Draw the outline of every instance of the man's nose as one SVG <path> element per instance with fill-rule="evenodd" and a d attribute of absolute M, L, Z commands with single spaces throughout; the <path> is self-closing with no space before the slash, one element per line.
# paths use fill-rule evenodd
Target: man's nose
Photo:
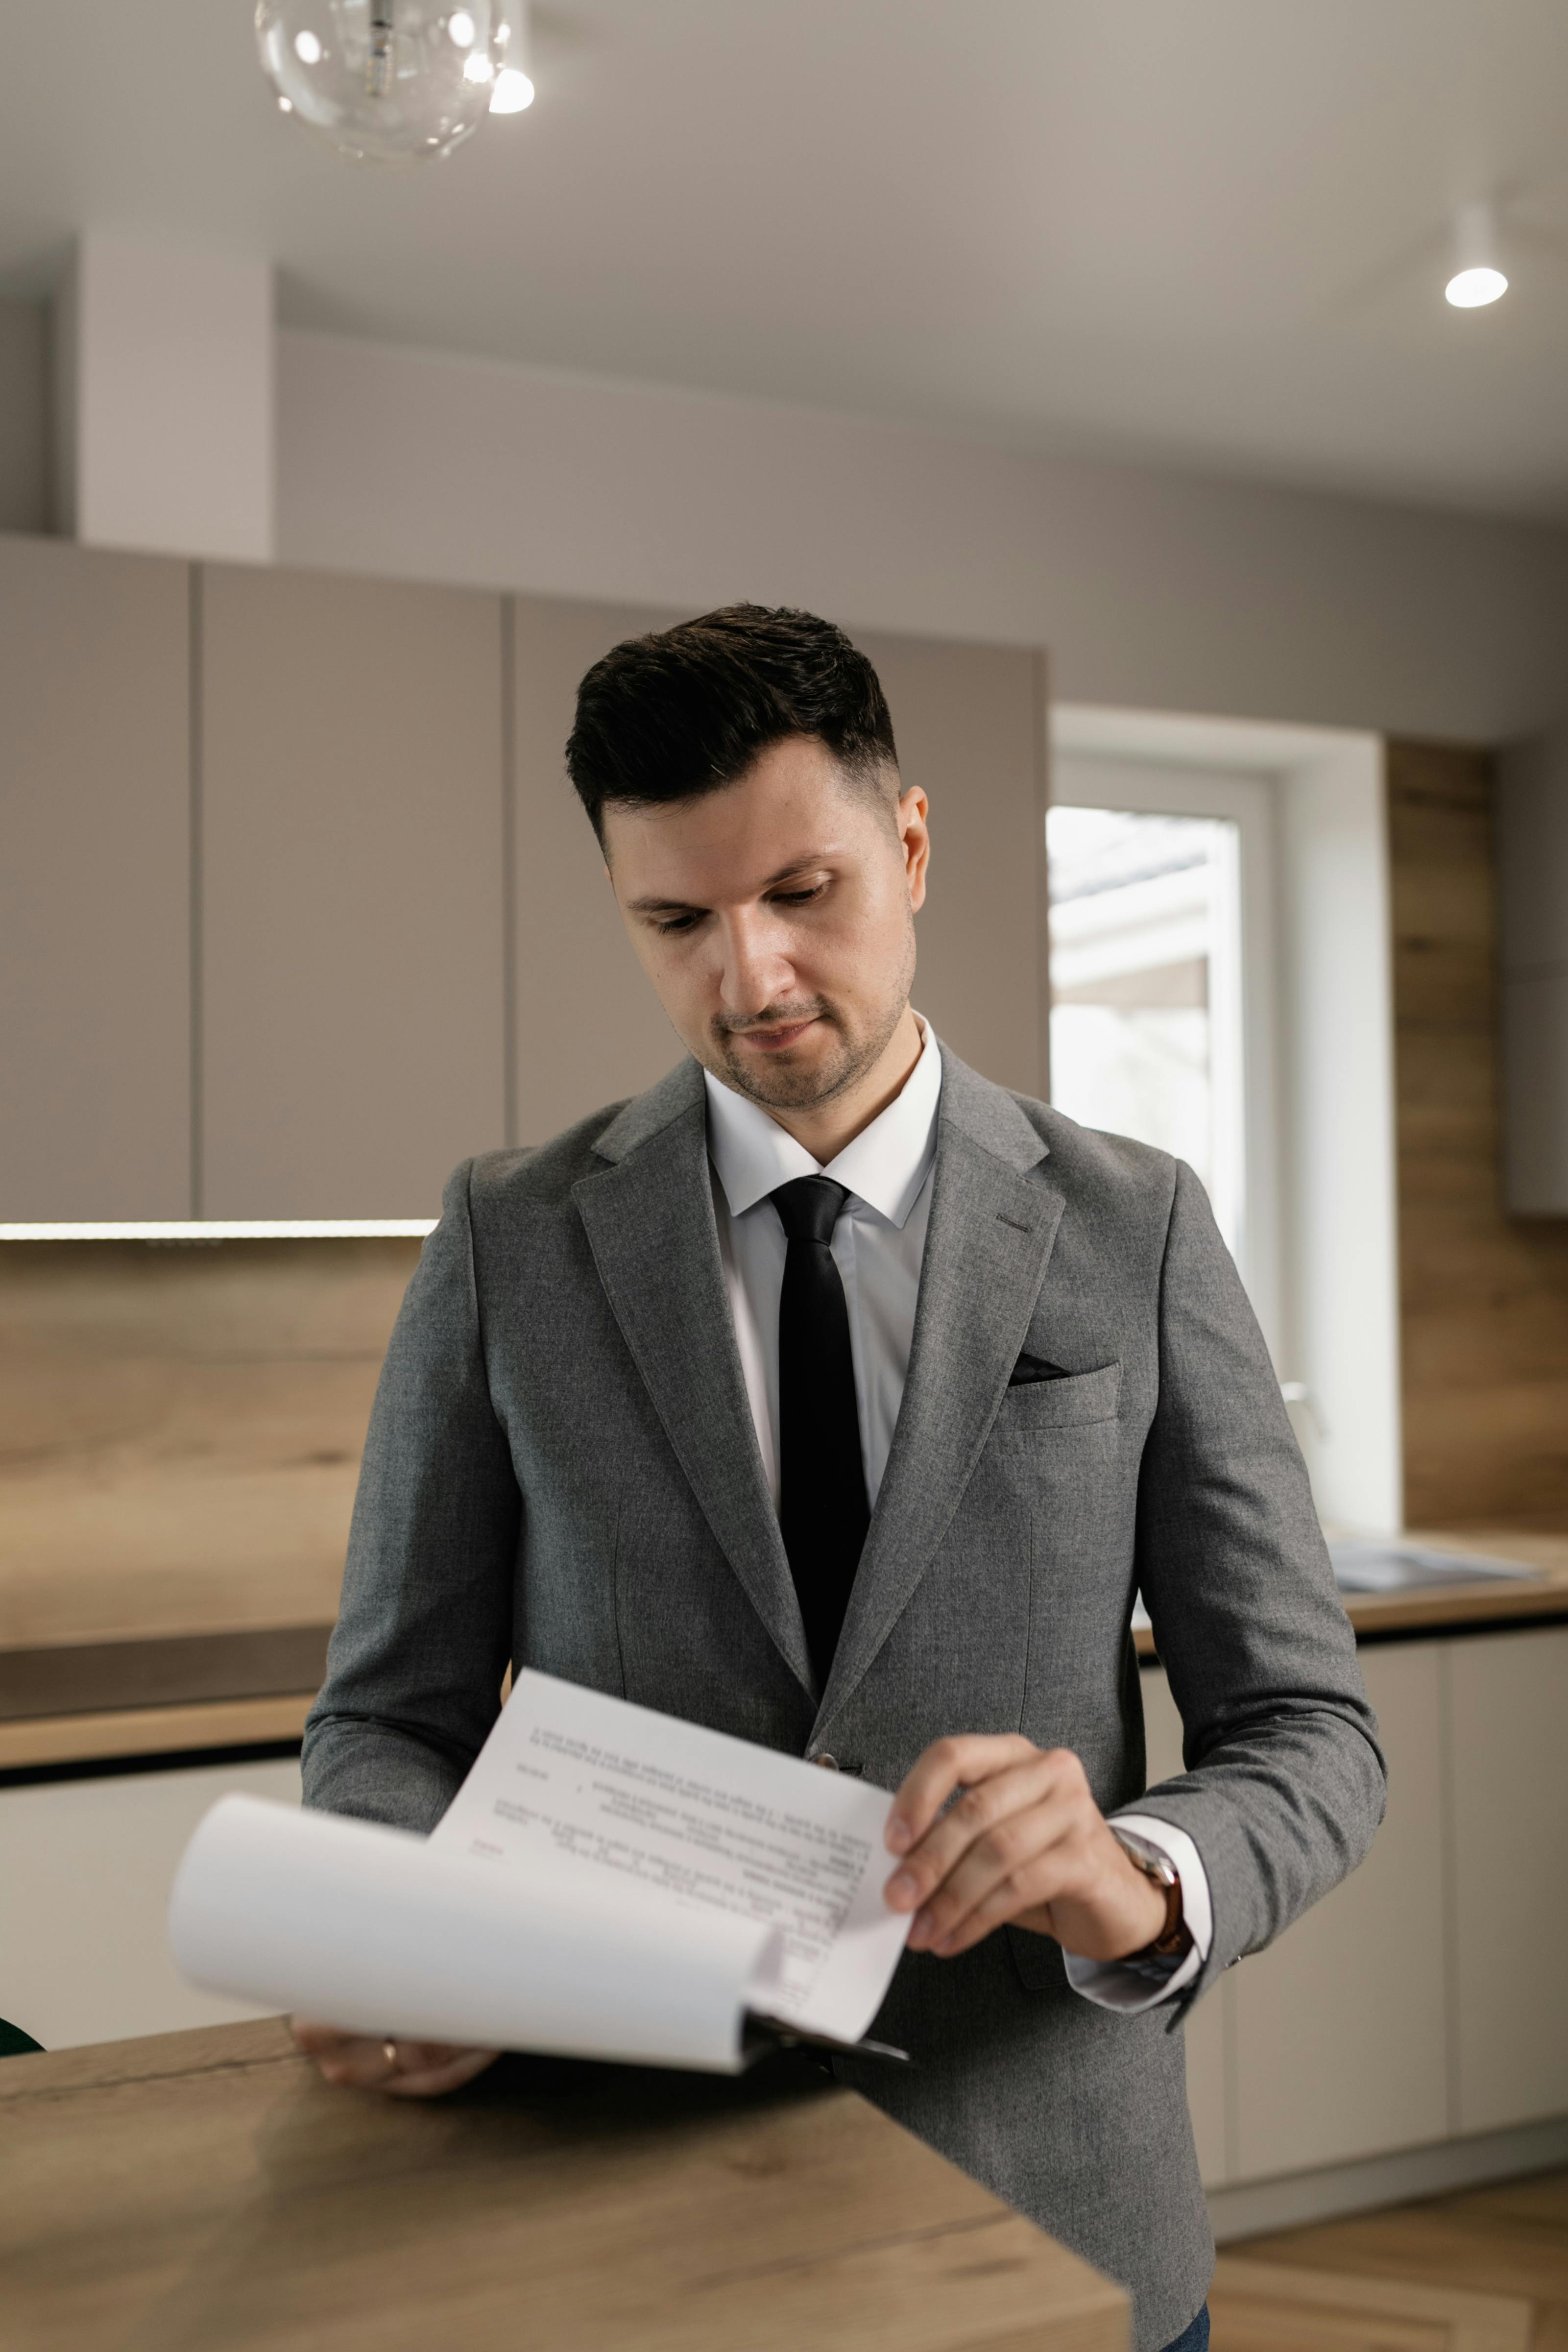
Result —
<path fill-rule="evenodd" d="M 780 926 L 763 908 L 750 908 L 725 917 L 719 928 L 722 959 L 718 987 L 723 1009 L 730 1016 L 752 1017 L 765 1011 L 768 1005 L 789 995 L 794 978 L 792 962 L 785 952 Z"/>

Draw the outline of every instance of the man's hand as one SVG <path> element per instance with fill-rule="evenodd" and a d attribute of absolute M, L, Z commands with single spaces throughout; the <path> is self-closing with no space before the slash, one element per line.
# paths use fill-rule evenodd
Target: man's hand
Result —
<path fill-rule="evenodd" d="M 449 2092 L 472 2080 L 496 2060 L 498 2052 L 402 2039 L 382 2040 L 352 2034 L 296 2017 L 289 2021 L 297 2045 L 315 2058 L 323 2079 L 333 2084 L 380 2091 L 401 2097 L 432 2097 Z"/>
<path fill-rule="evenodd" d="M 889 1851 L 902 1858 L 884 1892 L 891 1909 L 915 1912 L 908 1947 L 950 1958 L 969 1948 L 1005 1921 L 1051 1935 L 1071 1954 L 1113 1961 L 1142 1949 L 1162 1932 L 1166 1911 L 1164 1895 L 1129 1859 L 1094 1802 L 1079 1757 L 1068 1750 L 1041 1750 L 1020 1736 L 969 1736 L 940 1739 L 923 1754 L 899 1790 L 883 1835 Z M 960 1788 L 965 1793 L 944 1813 L 948 1799 Z"/>

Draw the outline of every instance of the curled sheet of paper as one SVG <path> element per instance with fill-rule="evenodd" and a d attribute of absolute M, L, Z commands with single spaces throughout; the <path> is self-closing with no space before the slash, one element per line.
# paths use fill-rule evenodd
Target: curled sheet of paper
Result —
<path fill-rule="evenodd" d="M 910 1916 L 889 1910 L 882 1892 L 894 1865 L 883 1840 L 893 1798 L 860 1779 L 526 1668 L 454 1802 L 432 1835 L 434 1848 L 487 1864 L 496 1874 L 591 1901 L 612 1895 L 637 1905 L 639 1917 L 676 1906 L 700 1937 L 741 1921 L 784 1937 L 783 1976 L 776 1997 L 757 2005 L 800 2031 L 857 2043 L 877 2013 L 908 1934 Z"/>
<path fill-rule="evenodd" d="M 196 1985 L 361 2032 L 724 2072 L 740 2068 L 746 2012 L 779 2010 L 783 1938 L 767 1924 L 635 1898 L 611 1885 L 561 1887 L 556 1880 L 486 1868 L 408 1832 L 234 1794 L 219 1801 L 199 1823 L 176 1875 L 169 1923 L 175 1960 Z"/>

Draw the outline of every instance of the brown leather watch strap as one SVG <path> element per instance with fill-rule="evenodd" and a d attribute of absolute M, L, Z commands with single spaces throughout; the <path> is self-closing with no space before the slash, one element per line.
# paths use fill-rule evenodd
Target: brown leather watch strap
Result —
<path fill-rule="evenodd" d="M 1149 1954 L 1161 1958 L 1173 1957 L 1185 1952 L 1192 1939 L 1185 1923 L 1181 1885 L 1178 1877 L 1164 1888 L 1166 1905 L 1166 1918 L 1160 1934 L 1147 1948 Z"/>
<path fill-rule="evenodd" d="M 1185 1921 L 1180 1877 L 1162 1854 L 1157 1861 L 1130 1832 L 1123 1832 L 1112 1822 L 1113 1833 L 1134 1867 L 1162 1889 L 1166 1902 L 1166 1916 L 1160 1931 L 1154 1940 L 1128 1958 L 1134 1961 L 1154 1958 L 1166 1961 L 1184 1955 L 1193 1940 Z"/>

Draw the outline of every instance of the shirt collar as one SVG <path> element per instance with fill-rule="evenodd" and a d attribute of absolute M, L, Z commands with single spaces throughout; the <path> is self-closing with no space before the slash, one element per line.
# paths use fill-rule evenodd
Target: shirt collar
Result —
<path fill-rule="evenodd" d="M 706 1071 L 708 1150 L 732 1216 L 742 1215 L 781 1184 L 801 1176 L 826 1173 L 897 1228 L 902 1228 L 923 1189 L 935 1155 L 936 1115 L 941 1087 L 940 1049 L 931 1027 L 921 1019 L 923 1051 L 896 1098 L 825 1167 L 757 1104 L 724 1086 Z"/>

